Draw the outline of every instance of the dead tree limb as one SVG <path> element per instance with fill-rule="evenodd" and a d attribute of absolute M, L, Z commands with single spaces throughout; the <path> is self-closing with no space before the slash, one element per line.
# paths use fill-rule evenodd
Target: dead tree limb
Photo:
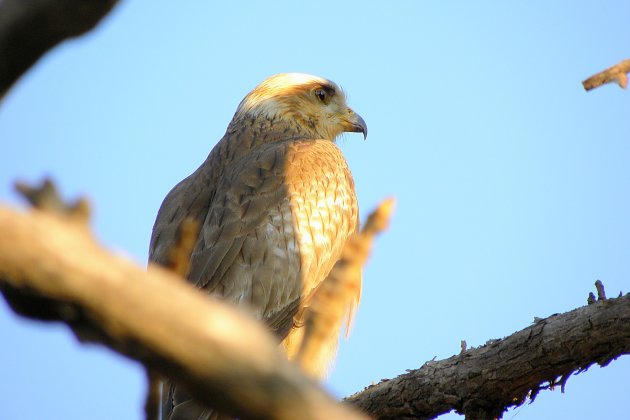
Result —
<path fill-rule="evenodd" d="M 0 99 L 2 99 L 11 86 L 47 51 L 66 39 L 79 36 L 93 28 L 111 9 L 118 1 L 116 0 L 3 0 L 0 3 Z"/>
<path fill-rule="evenodd" d="M 627 75 L 630 71 L 630 59 L 626 59 L 617 64 L 590 77 L 582 82 L 584 89 L 587 91 L 591 90 L 608 83 L 615 82 L 622 88 L 625 89 L 628 84 L 628 79 Z"/>
<path fill-rule="evenodd" d="M 0 288 L 11 305 L 22 304 L 21 313 L 36 317 L 40 315 L 31 305 L 46 302 L 43 318 L 61 320 L 68 323 L 80 339 L 101 342 L 184 385 L 199 401 L 228 413 L 251 419 L 360 419 L 364 417 L 332 399 L 313 381 L 307 378 L 278 351 L 276 342 L 259 323 L 234 309 L 210 298 L 189 286 L 173 273 L 158 267 L 149 267 L 148 271 L 125 259 L 111 254 L 94 241 L 85 224 L 39 210 L 26 213 L 5 207 L 0 208 Z"/>
<path fill-rule="evenodd" d="M 246 418 L 357 418 L 356 414 L 337 404 L 313 382 L 303 376 L 276 351 L 276 343 L 256 322 L 187 286 L 178 276 L 158 267 L 151 267 L 148 273 L 130 262 L 110 254 L 93 241 L 85 222 L 85 212 L 79 202 L 57 216 L 38 210 L 27 213 L 0 207 L 0 286 L 11 305 L 31 317 L 62 320 L 69 324 L 81 339 L 101 342 L 186 386 L 203 403 Z M 366 389 L 346 399 L 376 418 L 431 418 L 452 410 L 465 414 L 468 419 L 487 419 L 500 417 L 507 408 L 534 399 L 539 391 L 559 385 L 563 388 L 570 374 L 584 370 L 594 363 L 604 366 L 621 355 L 630 353 L 630 295 L 606 300 L 601 283 L 597 287 L 600 300 L 590 299 L 589 305 L 566 313 L 536 320 L 533 325 L 502 340 L 491 340 L 483 347 L 468 349 L 464 342 L 460 354 L 445 360 L 428 362 L 421 368 Z M 55 200 L 41 200 L 31 191 L 35 203 L 54 209 L 60 208 Z M 46 196 L 46 184 L 40 195 Z"/>
<path fill-rule="evenodd" d="M 466 415 L 466 419 L 497 419 L 510 407 L 520 405 L 528 399 L 534 400 L 539 391 L 561 385 L 562 391 L 569 376 L 575 372 L 579 373 L 596 363 L 603 367 L 621 355 L 630 354 L 630 294 L 613 299 L 603 299 L 566 313 L 553 315 L 544 319 L 537 319 L 534 324 L 501 340 L 491 340 L 484 346 L 463 351 L 457 355 L 445 360 L 427 362 L 420 368 L 370 387 L 346 399 L 378 419 L 403 419 L 432 418 L 453 410 Z"/>

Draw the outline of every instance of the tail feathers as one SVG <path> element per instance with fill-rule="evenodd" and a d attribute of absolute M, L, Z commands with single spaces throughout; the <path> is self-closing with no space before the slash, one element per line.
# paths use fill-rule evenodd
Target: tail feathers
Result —
<path fill-rule="evenodd" d="M 163 415 L 162 420 L 234 420 L 234 417 L 222 414 L 199 403 L 195 400 L 186 392 L 182 389 L 171 383 L 163 383 L 162 410 Z"/>

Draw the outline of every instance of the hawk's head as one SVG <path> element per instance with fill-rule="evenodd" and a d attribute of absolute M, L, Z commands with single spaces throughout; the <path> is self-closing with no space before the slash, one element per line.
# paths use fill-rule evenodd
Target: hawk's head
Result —
<path fill-rule="evenodd" d="M 297 124 L 301 132 L 307 133 L 314 138 L 320 138 L 333 140 L 340 134 L 344 132 L 360 132 L 367 136 L 367 126 L 362 118 L 347 106 L 344 92 L 333 82 L 316 76 L 298 73 L 285 73 L 272 76 L 265 80 L 249 93 L 240 104 L 235 115 L 235 120 L 243 118 L 258 118 L 262 117 L 272 121 L 284 121 L 290 124 Z"/>

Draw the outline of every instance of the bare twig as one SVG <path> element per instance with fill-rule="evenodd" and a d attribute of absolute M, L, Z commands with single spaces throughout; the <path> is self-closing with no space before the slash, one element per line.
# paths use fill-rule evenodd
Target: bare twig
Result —
<path fill-rule="evenodd" d="M 571 376 L 571 373 L 565 373 L 560 379 L 557 383 L 558 384 L 560 384 L 561 388 L 561 393 L 564 393 L 565 391 L 565 387 L 569 377 Z"/>
<path fill-rule="evenodd" d="M 61 198 L 55 186 L 51 180 L 46 177 L 41 185 L 35 187 L 23 182 L 15 182 L 15 188 L 33 207 L 67 217 L 81 223 L 87 224 L 90 216 L 90 209 L 89 204 L 86 199 L 81 198 L 77 199 L 74 203 L 70 204 L 65 203 Z"/>
<path fill-rule="evenodd" d="M 164 266 L 184 279 L 187 276 L 189 269 L 191 255 L 198 237 L 200 227 L 198 222 L 194 219 L 186 217 L 179 227 L 177 232 L 175 242 L 168 253 L 168 260 Z"/>
<path fill-rule="evenodd" d="M 330 342 L 335 339 L 340 329 L 344 312 L 354 304 L 353 299 L 360 294 L 361 281 L 360 270 L 367 260 L 375 235 L 386 229 L 393 209 L 394 199 L 388 199 L 381 203 L 377 209 L 369 216 L 361 232 L 350 239 L 344 248 L 340 259 L 335 265 L 328 276 L 318 289 L 305 315 L 303 339 L 296 360 L 305 372 L 315 377 L 321 354 L 328 349 L 321 344 Z"/>
<path fill-rule="evenodd" d="M 584 89 L 587 91 L 591 90 L 610 82 L 616 82 L 621 88 L 625 89 L 628 84 L 628 79 L 627 75 L 630 71 L 630 59 L 626 59 L 615 65 L 592 76 L 582 82 Z"/>
<path fill-rule="evenodd" d="M 597 291 L 598 297 L 597 299 L 598 301 L 607 299 L 606 296 L 603 283 L 599 280 L 596 280 L 595 285 Z"/>

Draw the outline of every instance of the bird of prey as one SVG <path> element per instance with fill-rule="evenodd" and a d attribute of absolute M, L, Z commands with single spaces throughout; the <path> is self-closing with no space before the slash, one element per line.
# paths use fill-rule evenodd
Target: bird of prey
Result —
<path fill-rule="evenodd" d="M 344 92 L 332 81 L 306 74 L 287 73 L 271 76 L 249 92 L 239 105 L 223 137 L 215 146 L 200 167 L 171 190 L 161 205 L 152 233 L 149 256 L 150 261 L 165 265 L 180 223 L 188 217 L 200 223 L 200 231 L 191 256 L 188 281 L 209 294 L 244 309 L 261 321 L 276 335 L 290 358 L 298 351 L 302 333 L 301 318 L 313 295 L 338 259 L 346 241 L 358 229 L 358 208 L 352 175 L 340 150 L 334 142 L 343 132 L 360 132 L 367 137 L 367 127 L 363 119 L 347 105 Z M 163 418 L 172 420 L 216 418 L 212 411 L 203 408 L 172 383 L 163 387 L 162 404 Z M 321 360 L 312 361 L 323 376 L 336 351 L 337 339 L 327 344 Z M 358 292 L 351 305 L 357 306 L 360 297 Z"/>

